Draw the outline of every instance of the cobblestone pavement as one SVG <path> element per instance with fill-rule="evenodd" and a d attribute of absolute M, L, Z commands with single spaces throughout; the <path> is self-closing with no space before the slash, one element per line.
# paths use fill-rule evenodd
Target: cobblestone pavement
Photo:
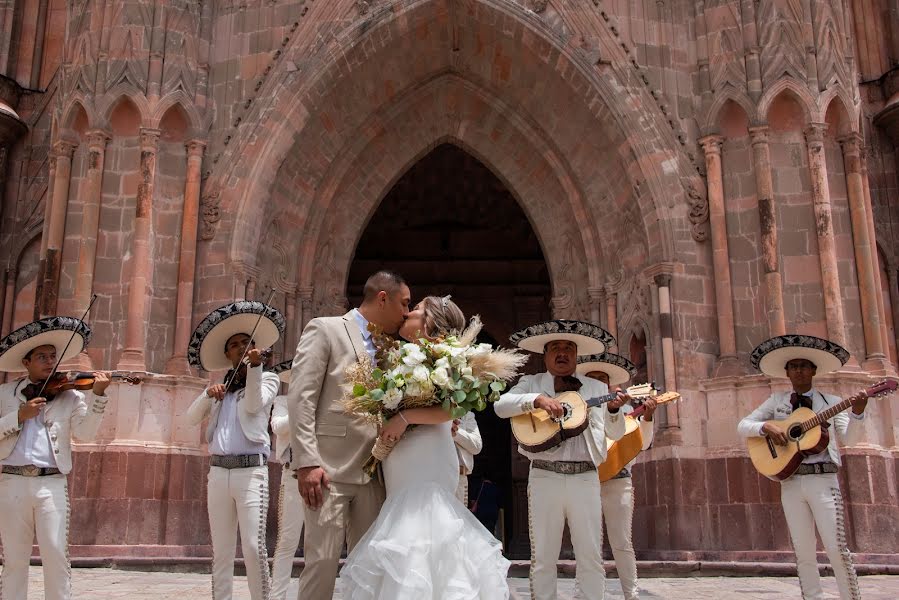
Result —
<path fill-rule="evenodd" d="M 94 569 L 74 569 L 73 574 L 73 598 L 80 600 L 191 600 L 209 599 L 211 594 L 210 576 L 206 574 L 167 572 L 146 572 L 98 568 Z M 687 577 L 683 578 L 645 578 L 641 580 L 641 597 L 650 600 L 720 600 L 800 600 L 800 592 L 797 578 L 735 577 Z M 896 600 L 899 596 L 899 576 L 869 576 L 860 578 L 862 597 L 866 600 Z M 30 573 L 29 600 L 44 598 L 40 567 L 32 567 Z M 527 579 L 511 578 L 510 583 L 513 600 L 525 600 L 530 598 Z M 245 577 L 235 577 L 234 600 L 250 600 Z M 559 579 L 559 600 L 573 599 L 574 579 Z M 618 579 L 609 579 L 607 598 L 614 600 L 623 598 Z M 834 578 L 824 578 L 828 598 L 838 599 Z M 297 581 L 294 577 L 287 599 L 292 600 L 296 597 Z M 340 598 L 339 581 L 335 600 Z"/>

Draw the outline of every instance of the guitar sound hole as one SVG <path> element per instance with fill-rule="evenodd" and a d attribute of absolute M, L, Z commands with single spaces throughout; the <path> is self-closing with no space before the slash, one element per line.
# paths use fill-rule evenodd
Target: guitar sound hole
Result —
<path fill-rule="evenodd" d="M 562 402 L 563 413 L 562 416 L 553 419 L 556 423 L 561 423 L 567 420 L 572 416 L 573 410 L 570 404 Z"/>
<path fill-rule="evenodd" d="M 795 424 L 789 428 L 788 433 L 789 437 L 793 440 L 797 440 L 801 438 L 803 433 L 802 430 L 801 425 Z"/>

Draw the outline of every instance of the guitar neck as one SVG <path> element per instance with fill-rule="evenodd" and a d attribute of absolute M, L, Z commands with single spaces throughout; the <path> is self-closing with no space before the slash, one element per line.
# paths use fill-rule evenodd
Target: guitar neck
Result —
<path fill-rule="evenodd" d="M 617 392 L 598 397 L 592 398 L 586 401 L 587 408 L 593 408 L 601 406 L 613 400 L 617 397 Z"/>
<path fill-rule="evenodd" d="M 846 399 L 816 414 L 813 418 L 803 422 L 801 426 L 802 426 L 803 431 L 807 431 L 822 424 L 831 418 L 850 407 L 852 403 L 851 399 Z"/>

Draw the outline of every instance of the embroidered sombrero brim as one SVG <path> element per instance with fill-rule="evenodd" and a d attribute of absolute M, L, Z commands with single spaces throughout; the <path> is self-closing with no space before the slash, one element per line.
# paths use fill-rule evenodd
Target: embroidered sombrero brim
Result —
<path fill-rule="evenodd" d="M 837 344 L 814 336 L 798 334 L 789 334 L 772 338 L 758 345 L 751 353 L 750 360 L 752 366 L 770 377 L 786 377 L 785 367 L 787 362 L 794 359 L 806 359 L 817 365 L 816 376 L 837 371 L 849 358 L 849 352 Z"/>
<path fill-rule="evenodd" d="M 577 352 L 578 356 L 602 353 L 614 340 L 610 334 L 600 327 L 590 323 L 573 320 L 559 319 L 536 324 L 516 332 L 510 336 L 510 342 L 525 350 L 543 354 L 545 345 L 551 341 L 566 340 L 574 342 L 577 346 Z"/>
<path fill-rule="evenodd" d="M 219 308 L 213 311 L 203 319 L 192 334 L 188 349 L 188 360 L 191 365 L 209 371 L 229 369 L 233 366 L 225 355 L 225 345 L 228 339 L 237 334 L 252 334 L 257 348 L 269 348 L 278 340 L 285 327 L 284 316 L 275 308 L 256 301 L 238 301 Z M 256 329 L 253 334 L 254 325 Z"/>
<path fill-rule="evenodd" d="M 271 368 L 271 372 L 277 374 L 280 380 L 285 383 L 290 383 L 292 364 L 292 360 L 287 360 L 275 365 Z"/>
<path fill-rule="evenodd" d="M 16 329 L 0 341 L 0 372 L 17 372 L 26 370 L 22 362 L 25 355 L 35 348 L 46 345 L 54 346 L 59 357 L 64 361 L 78 355 L 89 343 L 92 333 L 90 327 L 78 318 L 61 316 L 55 316 L 38 320 Z M 63 356 L 63 351 L 71 337 L 71 341 Z"/>
<path fill-rule="evenodd" d="M 606 373 L 609 378 L 609 386 L 622 384 L 629 380 L 636 375 L 636 367 L 631 361 L 617 354 L 606 353 L 595 355 L 578 357 L 577 373 L 585 375 L 590 372 L 599 371 Z"/>

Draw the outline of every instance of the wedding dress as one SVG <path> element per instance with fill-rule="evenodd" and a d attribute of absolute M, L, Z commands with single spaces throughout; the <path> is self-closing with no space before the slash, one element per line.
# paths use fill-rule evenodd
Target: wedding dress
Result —
<path fill-rule="evenodd" d="M 506 579 L 510 563 L 501 555 L 501 545 L 455 496 L 459 473 L 458 460 L 451 434 L 451 422 L 437 425 L 419 425 L 408 430 L 382 464 L 388 495 L 377 519 L 349 556 L 340 574 L 344 597 L 354 600 L 502 600 L 510 597 Z"/>

